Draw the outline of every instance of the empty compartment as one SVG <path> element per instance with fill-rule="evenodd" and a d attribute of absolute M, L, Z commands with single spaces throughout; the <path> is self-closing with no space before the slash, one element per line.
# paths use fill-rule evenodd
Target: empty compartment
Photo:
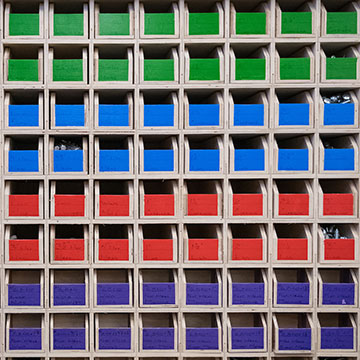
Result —
<path fill-rule="evenodd" d="M 139 184 L 140 206 L 140 217 L 170 217 L 174 216 L 178 213 L 179 201 L 179 191 L 177 182 L 166 180 L 151 180 L 147 181 L 141 181 Z"/>
<path fill-rule="evenodd" d="M 242 173 L 249 172 L 253 173 L 266 171 L 268 167 L 268 149 L 267 138 L 266 136 L 240 135 L 231 136 L 229 145 L 230 151 L 230 171 L 237 174 L 241 172 Z"/>
<path fill-rule="evenodd" d="M 85 181 L 70 180 L 64 181 L 59 180 L 50 182 L 51 216 L 56 218 L 63 217 L 67 218 L 72 217 L 88 217 L 89 215 L 88 205 L 89 191 L 89 184 Z"/>
<path fill-rule="evenodd" d="M 105 217 L 115 218 L 122 217 L 128 217 L 133 215 L 134 201 L 133 181 L 117 180 L 103 180 L 95 182 L 95 218 L 99 219 Z"/>
<path fill-rule="evenodd" d="M 140 307 L 173 307 L 178 305 L 178 291 L 178 277 L 175 270 L 165 269 L 144 269 L 140 271 L 139 278 Z"/>
<path fill-rule="evenodd" d="M 273 316 L 273 323 L 275 335 L 274 336 L 274 350 L 279 353 L 286 352 L 296 353 L 298 352 L 302 353 L 305 351 L 311 351 L 313 348 L 314 327 L 311 314 L 303 313 L 279 313 Z"/>
<path fill-rule="evenodd" d="M 166 351 L 177 351 L 177 340 L 178 335 L 176 314 L 156 313 L 150 313 L 146 314 L 144 313 L 140 315 L 139 323 L 140 351 L 157 351 L 161 350 Z"/>
<path fill-rule="evenodd" d="M 96 225 L 94 232 L 95 248 L 95 262 L 127 262 L 132 261 L 133 249 L 133 230 L 131 225 L 113 224 Z"/>
<path fill-rule="evenodd" d="M 185 351 L 221 351 L 222 347 L 222 326 L 220 314 L 214 313 L 184 313 L 182 321 L 182 326 L 184 334 L 185 344 Z"/>
<path fill-rule="evenodd" d="M 228 330 L 228 350 L 231 352 L 243 351 L 252 352 L 266 351 L 267 347 L 267 333 L 266 314 L 258 313 L 236 313 L 232 314 L 228 314 L 228 320 L 227 324 Z"/>
<path fill-rule="evenodd" d="M 56 350 L 63 351 L 88 350 L 89 342 L 88 336 L 89 334 L 89 321 L 88 314 L 74 313 L 70 314 L 66 313 L 60 314 L 50 314 L 50 346 L 51 350 L 56 351 Z"/>
<path fill-rule="evenodd" d="M 114 173 L 133 173 L 133 138 L 129 136 L 117 135 L 110 136 L 95 137 L 95 159 L 96 167 L 95 172 L 100 174 L 109 172 Z"/>
<path fill-rule="evenodd" d="M 239 306 L 253 307 L 262 306 L 266 306 L 267 302 L 267 291 L 268 286 L 267 281 L 267 276 L 265 270 L 261 269 L 228 269 L 228 290 L 229 294 L 228 299 L 230 307 Z"/>
<path fill-rule="evenodd" d="M 140 118 L 140 128 L 147 129 L 162 129 L 169 128 L 174 129 L 178 128 L 179 118 L 179 104 L 178 95 L 176 92 L 172 92 L 161 90 L 157 91 L 152 90 L 148 91 L 140 92 L 139 104 Z"/>
<path fill-rule="evenodd" d="M 16 307 L 24 308 L 25 307 L 38 307 L 43 306 L 44 274 L 41 270 L 7 270 L 5 273 L 5 281 L 6 287 L 5 292 L 7 301 L 6 305 L 11 308 Z"/>
<path fill-rule="evenodd" d="M 140 262 L 156 262 L 160 261 L 173 262 L 177 261 L 178 246 L 177 229 L 175 225 L 144 225 L 140 226 L 138 236 L 140 251 Z"/>
<path fill-rule="evenodd" d="M 275 224 L 273 237 L 274 239 L 274 248 L 273 252 L 275 262 L 286 262 L 290 263 L 299 262 L 312 262 L 312 247 L 313 242 L 312 239 L 311 226 L 304 224 Z"/>
<path fill-rule="evenodd" d="M 232 224 L 228 230 L 228 251 L 229 261 L 237 261 L 254 263 L 255 262 L 265 262 L 267 258 L 266 256 L 267 252 L 267 236 L 266 227 L 261 224 Z"/>
<path fill-rule="evenodd" d="M 26 90 L 15 90 L 17 91 L 6 92 L 4 100 L 4 125 L 5 129 L 24 128 L 34 129 L 43 128 L 44 110 L 44 96 L 42 92 Z"/>
<path fill-rule="evenodd" d="M 44 233 L 42 225 L 7 225 L 5 228 L 5 247 L 6 263 L 25 263 L 30 264 L 43 262 L 43 246 Z"/>
<path fill-rule="evenodd" d="M 7 314 L 6 319 L 6 351 L 43 351 L 43 338 L 42 334 L 44 330 L 44 319 L 42 314 Z"/>
<path fill-rule="evenodd" d="M 179 37 L 179 9 L 177 3 L 170 0 L 164 1 L 150 2 L 140 2 L 140 36 L 143 38 L 172 38 Z"/>
<path fill-rule="evenodd" d="M 11 175 L 25 173 L 29 175 L 43 174 L 43 138 L 41 137 L 24 135 L 25 136 L 17 136 L 5 137 L 4 152 L 5 150 L 5 173 Z"/>
<path fill-rule="evenodd" d="M 95 306 L 100 307 L 128 306 L 132 306 L 133 302 L 133 280 L 131 270 L 119 269 L 115 270 L 111 269 L 98 269 L 95 273 L 94 277 L 95 287 Z"/>
<path fill-rule="evenodd" d="M 319 289 L 319 306 L 357 306 L 358 300 L 358 282 L 354 269 L 320 269 L 318 277 Z"/>
<path fill-rule="evenodd" d="M 217 262 L 222 260 L 222 236 L 223 238 L 222 229 L 220 226 L 211 224 L 207 225 L 192 224 L 186 226 L 184 234 L 184 256 L 186 262 Z"/>
<path fill-rule="evenodd" d="M 190 306 L 221 306 L 223 302 L 222 299 L 222 282 L 221 277 L 220 270 L 216 269 L 188 269 L 184 271 L 184 275 L 183 282 L 184 280 L 185 298 L 185 305 Z"/>
<path fill-rule="evenodd" d="M 31 218 L 43 218 L 44 208 L 44 183 L 41 181 L 20 180 L 16 181 L 5 181 L 5 208 L 6 210 L 5 217 L 10 219 Z"/>
<path fill-rule="evenodd" d="M 309 269 L 278 269 L 274 271 L 273 278 L 273 302 L 275 307 L 292 307 L 295 305 L 299 307 L 304 306 L 312 306 L 312 277 Z"/>
<path fill-rule="evenodd" d="M 119 314 L 114 313 L 110 314 L 95 314 L 96 347 L 96 351 L 108 350 L 113 351 L 120 350 L 124 351 L 133 349 L 134 331 L 134 320 L 132 314 L 123 313 Z"/>
<path fill-rule="evenodd" d="M 318 314 L 318 333 L 319 343 L 318 341 L 319 350 L 334 351 L 355 351 L 357 348 L 357 337 L 356 314 L 344 313 L 324 313 L 322 314 Z"/>
<path fill-rule="evenodd" d="M 224 124 L 224 102 L 222 92 L 202 91 L 195 90 L 197 91 L 189 91 L 184 95 L 185 127 L 186 129 L 207 128 L 205 129 L 218 128 L 223 128 Z"/>
<path fill-rule="evenodd" d="M 156 136 L 151 135 L 140 137 L 139 142 L 140 164 L 140 173 L 147 173 L 151 172 L 156 173 L 177 173 L 178 169 L 178 149 L 177 138 L 174 136 Z"/>
<path fill-rule="evenodd" d="M 89 229 L 86 225 L 67 225 L 63 224 L 61 225 L 51 225 L 50 230 L 51 252 L 51 263 L 83 262 L 88 260 Z"/>

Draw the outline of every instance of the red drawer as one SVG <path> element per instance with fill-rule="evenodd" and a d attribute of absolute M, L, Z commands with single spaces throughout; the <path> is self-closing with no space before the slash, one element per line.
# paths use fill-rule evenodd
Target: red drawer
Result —
<path fill-rule="evenodd" d="M 85 195 L 54 195 L 55 205 L 55 216 L 85 216 Z"/>
<path fill-rule="evenodd" d="M 9 216 L 20 216 L 24 217 L 31 216 L 39 216 L 39 195 L 9 195 Z"/>
<path fill-rule="evenodd" d="M 100 195 L 99 212 L 100 216 L 129 216 L 130 202 L 130 195 Z"/>
<path fill-rule="evenodd" d="M 353 194 L 323 194 L 323 216 L 353 216 L 354 214 L 353 210 L 354 206 L 354 199 Z"/>
<path fill-rule="evenodd" d="M 237 261 L 259 261 L 263 260 L 263 239 L 259 238 L 259 239 L 252 238 L 250 239 L 232 239 L 232 260 Z"/>
<path fill-rule="evenodd" d="M 278 255 L 277 260 L 299 260 L 303 261 L 308 260 L 308 239 L 304 238 L 305 239 L 293 238 L 282 238 L 278 240 Z"/>
<path fill-rule="evenodd" d="M 173 239 L 143 239 L 143 257 L 144 261 L 173 261 Z"/>
<path fill-rule="evenodd" d="M 54 261 L 84 261 L 85 257 L 85 251 L 84 239 L 54 239 Z"/>
<path fill-rule="evenodd" d="M 309 216 L 309 194 L 279 194 L 279 216 Z"/>
<path fill-rule="evenodd" d="M 263 216 L 263 194 L 233 194 L 233 216 Z"/>
<path fill-rule="evenodd" d="M 19 239 L 13 240 L 9 239 L 9 261 L 39 261 L 39 239 Z"/>
<path fill-rule="evenodd" d="M 175 216 L 175 202 L 174 195 L 168 194 L 144 194 L 144 216 Z"/>
<path fill-rule="evenodd" d="M 194 261 L 215 261 L 219 260 L 218 253 L 218 243 L 219 243 L 218 239 L 189 239 L 189 260 Z"/>
<path fill-rule="evenodd" d="M 99 261 L 129 261 L 129 239 L 99 239 Z"/>
<path fill-rule="evenodd" d="M 355 239 L 324 239 L 324 260 L 355 260 Z"/>
<path fill-rule="evenodd" d="M 188 216 L 218 216 L 218 198 L 217 194 L 187 194 L 188 202 Z"/>

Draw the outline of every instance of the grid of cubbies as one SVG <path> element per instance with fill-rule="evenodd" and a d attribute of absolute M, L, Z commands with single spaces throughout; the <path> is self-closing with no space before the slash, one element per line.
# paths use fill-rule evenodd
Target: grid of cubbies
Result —
<path fill-rule="evenodd" d="M 335 357 L 359 358 L 359 114 L 359 66 L 360 2 L 316 0 L 306 2 L 294 0 L 152 1 L 34 1 L 0 0 L 1 59 L 1 192 L 2 196 L 1 231 L 1 359 L 29 356 L 42 358 L 213 359 L 296 357 L 306 358 Z M 339 105 L 324 104 L 322 97 L 338 93 L 348 92 L 353 102 Z M 320 226 L 336 223 L 344 239 L 324 239 Z M 60 140 L 78 144 L 76 150 L 58 150 Z"/>

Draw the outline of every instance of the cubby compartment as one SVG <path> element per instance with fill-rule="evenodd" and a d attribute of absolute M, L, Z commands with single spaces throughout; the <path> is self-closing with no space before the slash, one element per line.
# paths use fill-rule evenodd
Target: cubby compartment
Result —
<path fill-rule="evenodd" d="M 278 218 L 291 217 L 295 216 L 299 218 L 303 217 L 308 218 L 313 218 L 314 214 L 314 201 L 313 186 L 311 180 L 277 180 L 273 182 L 274 216 Z"/>
<path fill-rule="evenodd" d="M 4 101 L 4 121 L 3 125 L 5 129 L 11 130 L 24 129 L 42 129 L 44 125 L 44 96 L 42 92 L 37 91 L 23 90 L 20 89 L 15 91 L 5 92 Z"/>
<path fill-rule="evenodd" d="M 309 352 L 313 350 L 315 340 L 314 325 L 312 319 L 312 315 L 309 313 L 278 313 L 273 315 L 274 339 L 273 347 L 276 353 L 292 353 L 290 354 Z"/>
<path fill-rule="evenodd" d="M 140 2 L 140 36 L 143 38 L 178 38 L 180 31 L 179 25 L 180 21 L 179 8 L 177 3 L 170 0 L 165 1 L 150 2 Z"/>
<path fill-rule="evenodd" d="M 44 215 L 44 183 L 41 181 L 23 180 L 5 181 L 5 218 L 10 219 L 42 219 Z"/>
<path fill-rule="evenodd" d="M 87 39 L 89 32 L 89 11 L 87 2 L 79 1 L 74 1 L 70 3 L 57 1 L 57 2 L 49 4 L 49 27 L 50 37 L 53 39 L 64 39 L 68 38 L 68 42 L 71 39 Z"/>
<path fill-rule="evenodd" d="M 144 84 L 159 84 L 179 82 L 179 62 L 178 49 L 172 46 L 148 45 L 144 45 L 140 48 L 139 55 L 139 61 L 140 67 L 139 71 L 140 77 L 140 82 Z"/>
<path fill-rule="evenodd" d="M 269 119 L 269 105 L 268 98 L 265 92 L 255 90 L 241 89 L 233 89 L 229 95 L 229 103 L 230 121 L 229 126 L 231 130 L 241 130 L 245 129 L 253 130 L 262 129 L 268 127 Z"/>
<path fill-rule="evenodd" d="M 223 258 L 222 248 L 223 250 L 223 234 L 221 226 L 212 224 L 203 225 L 197 224 L 189 224 L 185 226 L 183 238 L 184 244 L 184 262 L 203 262 L 207 263 L 216 262 L 221 262 Z"/>
<path fill-rule="evenodd" d="M 357 314 L 345 313 L 318 313 L 318 350 L 323 351 L 336 353 L 340 351 L 356 351 L 357 347 Z"/>
<path fill-rule="evenodd" d="M 185 93 L 183 98 L 184 104 L 185 129 L 205 129 L 207 130 L 223 128 L 224 126 L 224 103 L 223 94 L 218 91 L 208 91 L 190 90 Z"/>
<path fill-rule="evenodd" d="M 169 180 L 148 180 L 148 181 L 139 181 L 139 200 L 140 216 L 144 218 L 154 217 L 159 218 L 159 217 L 164 218 L 176 216 L 179 211 L 179 191 L 177 182 Z"/>
<path fill-rule="evenodd" d="M 335 172 L 357 172 L 359 167 L 358 148 L 358 139 L 357 135 L 338 134 L 334 135 L 321 135 L 319 144 L 320 146 L 319 158 L 320 170 L 319 168 L 320 173 Z"/>
<path fill-rule="evenodd" d="M 164 351 L 177 351 L 178 341 L 177 343 L 178 335 L 178 321 L 175 313 L 166 313 L 142 313 L 139 317 L 139 351 L 153 352 Z"/>
<path fill-rule="evenodd" d="M 133 139 L 131 136 L 117 135 L 113 135 L 109 136 L 100 136 L 95 138 L 95 173 L 98 174 L 108 173 L 131 174 L 133 173 L 133 161 L 134 157 L 133 152 Z"/>
<path fill-rule="evenodd" d="M 134 118 L 134 103 L 133 94 L 124 90 L 102 90 L 94 93 L 95 128 L 97 130 L 125 130 L 133 128 Z"/>
<path fill-rule="evenodd" d="M 97 307 L 129 307 L 133 305 L 133 278 L 131 270 L 119 269 L 97 269 L 94 273 L 94 289 L 95 293 L 94 300 L 94 305 Z"/>
<path fill-rule="evenodd" d="M 44 339 L 45 335 L 43 334 L 45 330 L 44 317 L 42 314 L 6 314 L 6 351 L 18 351 L 30 353 L 42 351 L 44 350 Z"/>
<path fill-rule="evenodd" d="M 358 216 L 358 206 L 359 200 L 357 187 L 353 180 L 341 179 L 343 180 L 320 180 L 318 189 L 319 195 L 319 217 L 330 217 L 353 218 Z"/>
<path fill-rule="evenodd" d="M 77 84 L 84 85 L 88 83 L 88 50 L 84 46 L 84 48 L 79 45 L 57 45 L 49 49 L 49 65 L 48 82 L 51 84 L 56 84 L 63 83 L 76 85 Z"/>
<path fill-rule="evenodd" d="M 132 84 L 133 82 L 133 48 L 116 45 L 100 45 L 94 49 L 94 80 L 100 85 L 121 84 L 125 83 Z"/>
<path fill-rule="evenodd" d="M 231 224 L 228 229 L 228 261 L 240 264 L 243 263 L 263 263 L 267 261 L 267 246 L 268 240 L 266 228 L 266 225 L 260 224 Z"/>
<path fill-rule="evenodd" d="M 102 313 L 98 314 L 95 314 L 95 320 L 96 342 L 95 347 L 96 351 L 127 351 L 134 350 L 134 331 L 135 331 L 133 314 L 125 313 L 113 313 L 111 314 Z"/>
<path fill-rule="evenodd" d="M 306 224 L 274 224 L 273 241 L 273 261 L 275 262 L 292 264 L 297 263 L 312 263 L 312 256 L 313 240 L 310 226 Z M 296 203 L 294 200 L 294 207 Z"/>
<path fill-rule="evenodd" d="M 307 269 L 299 269 L 275 269 L 272 277 L 273 283 L 273 307 L 311 307 L 313 303 L 313 283 L 311 270 Z"/>
<path fill-rule="evenodd" d="M 269 161 L 269 157 L 268 140 L 266 135 L 242 135 L 238 134 L 236 135 L 232 135 L 229 140 L 230 164 L 230 172 L 233 174 L 244 174 L 249 173 L 253 174 L 258 172 L 261 173 L 268 171 Z"/>
<path fill-rule="evenodd" d="M 89 345 L 89 315 L 80 313 L 57 313 L 50 315 L 50 347 L 51 351 L 88 351 Z"/>
<path fill-rule="evenodd" d="M 42 270 L 32 270 L 25 269 L 21 270 L 6 270 L 5 275 L 5 290 L 6 306 L 10 308 L 25 308 L 42 307 L 44 304 L 44 274 Z"/>
<path fill-rule="evenodd" d="M 171 92 L 163 90 L 158 90 L 156 91 L 152 90 L 146 91 L 146 90 L 140 93 L 139 104 L 140 124 L 137 125 L 142 129 L 151 130 L 160 129 L 158 130 L 167 129 L 177 129 L 179 125 L 179 103 L 178 94 L 175 92 Z"/>
<path fill-rule="evenodd" d="M 87 225 L 82 225 L 62 224 L 60 225 L 51 225 L 50 228 L 50 262 L 53 264 L 61 264 L 86 263 L 88 260 L 89 230 Z"/>
<path fill-rule="evenodd" d="M 268 83 L 270 80 L 270 61 L 269 46 L 266 44 L 232 44 L 230 51 L 231 70 L 230 70 L 231 82 L 236 83 L 250 82 L 253 83 L 254 81 Z"/>
<path fill-rule="evenodd" d="M 96 225 L 94 229 L 95 253 L 95 262 L 100 263 L 129 262 L 133 262 L 133 229 L 131 225 L 115 224 L 102 224 L 100 225 Z"/>
<path fill-rule="evenodd" d="M 139 142 L 140 166 L 139 170 L 141 174 L 154 173 L 158 173 L 162 175 L 164 173 L 172 173 L 176 174 L 178 171 L 178 156 L 179 156 L 177 139 L 175 136 L 159 135 L 149 135 L 140 137 Z"/>
<path fill-rule="evenodd" d="M 160 308 L 177 307 L 179 304 L 179 299 L 178 276 L 176 270 L 168 269 L 142 269 L 139 274 L 139 282 L 140 304 L 141 308 L 147 308 L 162 307 Z"/>
<path fill-rule="evenodd" d="M 219 83 L 223 82 L 225 77 L 224 68 L 224 56 L 222 47 L 202 43 L 200 44 L 189 44 L 185 49 L 185 82 L 188 83 L 205 83 L 203 82 Z"/>
<path fill-rule="evenodd" d="M 81 217 L 89 217 L 89 185 L 87 181 L 75 180 L 67 180 L 63 181 L 59 180 L 50 182 L 51 217 L 56 219 L 60 218 Z"/>
<path fill-rule="evenodd" d="M 184 299 L 184 305 L 189 306 L 203 306 L 220 307 L 223 303 L 222 297 L 223 289 L 220 269 L 184 269 L 183 286 L 185 295 L 183 301 Z"/>
<path fill-rule="evenodd" d="M 44 242 L 44 230 L 42 225 L 15 224 L 17 225 L 5 225 L 5 261 L 9 264 L 39 264 L 43 263 Z"/>
<path fill-rule="evenodd" d="M 98 219 L 107 218 L 116 219 L 120 217 L 129 217 L 133 216 L 134 208 L 134 195 L 133 182 L 125 180 L 102 180 L 100 181 L 95 181 L 95 218 Z"/>
<path fill-rule="evenodd" d="M 89 95 L 87 92 L 70 90 L 64 90 L 62 91 L 52 92 L 50 96 L 50 107 L 51 129 L 85 129 L 89 127 L 90 116 L 89 101 Z"/>
<path fill-rule="evenodd" d="M 177 262 L 178 256 L 178 238 L 176 225 L 171 225 L 163 224 L 159 225 L 151 224 L 146 225 L 140 225 L 138 234 L 139 248 L 139 254 L 140 262 L 145 263 L 153 263 L 155 264 L 160 261 L 171 263 L 173 262 Z"/>
<path fill-rule="evenodd" d="M 185 342 L 184 347 L 185 351 L 216 352 L 222 351 L 222 341 L 223 333 L 221 315 L 217 313 L 184 313 L 182 320 L 182 324 L 183 338 Z"/>
<path fill-rule="evenodd" d="M 89 306 L 88 292 L 89 290 L 89 276 L 87 270 L 71 270 L 67 269 L 65 270 L 52 270 L 50 273 L 51 303 L 51 307 L 55 308 L 64 307 L 71 307 L 71 309 L 78 307 L 82 307 Z"/>
<path fill-rule="evenodd" d="M 227 327 L 228 333 L 228 351 L 233 352 L 263 352 L 267 351 L 267 331 L 266 314 L 258 313 L 232 313 L 228 315 Z"/>
<path fill-rule="evenodd" d="M 268 283 L 266 271 L 267 270 L 258 268 L 254 269 L 249 268 L 247 269 L 229 269 L 227 277 L 228 285 L 228 295 L 229 307 L 243 307 L 250 308 L 262 306 L 261 307 L 267 306 L 268 290 Z"/>
<path fill-rule="evenodd" d="M 25 45 L 17 46 L 5 47 L 3 56 L 4 66 L 4 84 L 16 84 L 29 85 L 42 84 L 44 79 L 43 67 L 44 65 L 44 52 L 43 48 L 36 45 L 32 45 L 24 44 Z"/>
<path fill-rule="evenodd" d="M 88 174 L 88 138 L 84 136 L 72 135 L 58 135 L 49 137 L 49 148 L 50 170 L 51 174 L 63 174 L 68 176 L 72 174 Z"/>
<path fill-rule="evenodd" d="M 289 90 L 278 89 L 276 93 L 275 100 L 275 128 L 294 127 L 302 127 L 312 128 L 314 127 L 315 109 L 313 97 L 313 93 L 309 91 Z"/>
<path fill-rule="evenodd" d="M 318 278 L 318 282 L 319 306 L 324 307 L 332 306 L 351 307 L 357 307 L 358 301 L 358 280 L 356 276 L 356 270 L 352 269 L 319 269 Z"/>

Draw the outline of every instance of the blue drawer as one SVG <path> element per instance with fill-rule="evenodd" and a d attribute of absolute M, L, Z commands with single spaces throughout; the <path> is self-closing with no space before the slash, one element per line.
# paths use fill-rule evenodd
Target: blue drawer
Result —
<path fill-rule="evenodd" d="M 9 121 L 8 126 L 13 127 L 35 127 L 39 126 L 39 105 L 9 105 L 8 107 Z"/>
<path fill-rule="evenodd" d="M 130 288 L 128 283 L 97 283 L 97 305 L 130 305 Z"/>
<path fill-rule="evenodd" d="M 220 151 L 216 149 L 202 149 L 198 150 L 193 149 L 192 151 L 190 148 L 190 171 L 220 171 Z"/>
<path fill-rule="evenodd" d="M 68 127 L 68 126 L 81 127 L 85 125 L 85 105 L 55 105 L 55 126 Z"/>
<path fill-rule="evenodd" d="M 8 159 L 9 163 L 8 164 L 9 169 L 7 170 L 10 172 L 39 172 L 39 154 L 38 150 L 9 150 Z"/>
<path fill-rule="evenodd" d="M 265 171 L 265 153 L 264 149 L 235 149 L 234 166 L 234 171 Z"/>
<path fill-rule="evenodd" d="M 282 328 L 278 330 L 279 336 L 279 350 L 283 350 L 296 351 L 298 350 L 309 351 L 311 350 L 311 329 L 309 328 L 289 329 L 291 328 Z"/>
<path fill-rule="evenodd" d="M 186 350 L 218 350 L 219 346 L 218 329 L 216 328 L 186 328 Z"/>
<path fill-rule="evenodd" d="M 144 150 L 144 171 L 146 172 L 155 171 L 153 172 L 162 171 L 174 171 L 174 150 Z"/>
<path fill-rule="evenodd" d="M 131 328 L 99 328 L 99 350 L 131 350 Z"/>
<path fill-rule="evenodd" d="M 245 328 L 232 328 L 231 330 L 232 350 L 254 350 L 258 349 L 259 350 L 264 349 L 264 329 L 259 327 L 253 328 L 247 327 Z"/>
<path fill-rule="evenodd" d="M 160 104 L 158 105 L 144 105 L 144 127 L 174 127 L 174 104 Z"/>
<path fill-rule="evenodd" d="M 265 283 L 232 283 L 232 305 L 265 305 Z"/>
<path fill-rule="evenodd" d="M 277 288 L 277 304 L 286 305 L 290 304 L 299 305 L 308 305 L 310 300 L 310 283 L 278 283 Z"/>
<path fill-rule="evenodd" d="M 353 349 L 354 343 L 354 332 L 353 328 L 347 327 L 321 327 L 321 350 L 332 349 L 337 349 L 342 350 L 349 349 Z"/>
<path fill-rule="evenodd" d="M 9 331 L 9 350 L 42 350 L 42 330 L 39 328 L 10 328 Z"/>
<path fill-rule="evenodd" d="M 175 283 L 143 283 L 143 305 L 175 305 Z"/>
<path fill-rule="evenodd" d="M 54 158 L 54 172 L 83 172 L 83 150 L 54 150 L 53 156 Z"/>
<path fill-rule="evenodd" d="M 339 125 L 354 125 L 355 121 L 355 106 L 352 102 L 347 104 L 324 104 L 324 126 Z"/>
<path fill-rule="evenodd" d="M 355 284 L 351 283 L 323 283 L 322 294 L 323 294 L 322 303 L 324 305 L 355 305 Z"/>
<path fill-rule="evenodd" d="M 99 172 L 129 172 L 129 150 L 99 150 Z"/>
<path fill-rule="evenodd" d="M 174 337 L 174 328 L 143 328 L 143 350 L 175 350 Z"/>
<path fill-rule="evenodd" d="M 40 284 L 8 284 L 8 306 L 41 306 L 41 288 Z"/>
<path fill-rule="evenodd" d="M 189 104 L 189 126 L 220 126 L 220 104 Z"/>
<path fill-rule="evenodd" d="M 86 306 L 86 288 L 85 284 L 53 284 L 53 300 L 54 306 Z"/>
<path fill-rule="evenodd" d="M 187 283 L 186 286 L 186 305 L 219 305 L 219 284 L 215 283 Z"/>
<path fill-rule="evenodd" d="M 86 330 L 83 328 L 73 328 L 69 329 L 65 328 L 59 329 L 53 329 L 53 350 L 86 350 Z"/>
<path fill-rule="evenodd" d="M 355 154 L 354 149 L 324 149 L 324 171 L 353 171 L 355 166 Z"/>
<path fill-rule="evenodd" d="M 279 104 L 279 126 L 308 126 L 310 123 L 310 104 L 303 104 Z"/>
<path fill-rule="evenodd" d="M 279 149 L 278 156 L 278 171 L 309 171 L 309 153 L 308 149 Z"/>
<path fill-rule="evenodd" d="M 264 126 L 264 104 L 234 104 L 234 126 Z"/>
<path fill-rule="evenodd" d="M 129 126 L 129 105 L 123 104 L 119 105 L 105 104 L 99 104 L 99 117 L 98 121 L 100 127 L 125 127 Z"/>

